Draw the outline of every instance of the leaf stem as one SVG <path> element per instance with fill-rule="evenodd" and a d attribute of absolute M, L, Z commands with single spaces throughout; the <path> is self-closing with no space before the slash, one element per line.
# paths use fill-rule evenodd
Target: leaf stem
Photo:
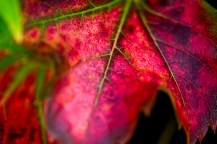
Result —
<path fill-rule="evenodd" d="M 47 144 L 47 140 L 46 131 L 44 118 L 43 105 L 41 101 L 39 100 L 38 99 L 37 104 L 38 116 L 40 125 L 41 127 L 41 132 L 42 140 L 43 144 Z"/>

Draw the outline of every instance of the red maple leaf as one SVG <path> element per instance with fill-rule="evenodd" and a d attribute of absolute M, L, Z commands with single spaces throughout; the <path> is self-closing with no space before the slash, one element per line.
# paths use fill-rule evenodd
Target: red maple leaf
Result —
<path fill-rule="evenodd" d="M 146 115 L 150 113 L 155 101 L 158 90 L 162 90 L 167 92 L 175 109 L 179 126 L 183 126 L 187 136 L 187 143 L 195 143 L 197 139 L 202 139 L 210 126 L 215 132 L 217 123 L 217 66 L 216 27 L 215 12 L 204 0 L 175 0 L 171 1 L 151 0 L 142 1 L 138 0 L 118 0 L 102 2 L 98 1 L 84 1 L 80 0 L 68 2 L 30 0 L 23 3 L 26 26 L 25 38 L 23 45 L 35 50 L 40 54 L 60 53 L 69 65 L 62 76 L 58 79 L 49 97 L 46 98 L 45 109 L 46 126 L 51 135 L 64 143 L 86 143 L 90 144 L 105 143 L 127 143 L 133 132 L 138 118 L 138 113 L 143 110 Z M 38 129 L 38 124 L 30 124 L 31 129 Z M 24 114 L 30 116 L 29 111 L 30 107 Z M 25 88 L 31 90 L 29 84 Z M 12 123 L 15 120 L 9 117 Z M 27 138 L 30 134 L 25 132 Z M 10 113 L 14 110 L 7 109 Z M 60 63 L 58 68 L 62 68 Z M 13 104 L 8 104 L 15 108 Z"/>

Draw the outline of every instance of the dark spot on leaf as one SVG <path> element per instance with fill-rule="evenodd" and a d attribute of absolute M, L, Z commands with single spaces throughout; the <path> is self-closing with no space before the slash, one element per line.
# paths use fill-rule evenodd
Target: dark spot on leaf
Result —
<path fill-rule="evenodd" d="M 63 34 L 60 34 L 60 37 L 64 40 L 62 41 L 66 41 L 67 40 L 67 36 Z"/>
<path fill-rule="evenodd" d="M 35 141 L 35 137 L 36 129 L 32 129 L 30 133 L 30 137 L 29 135 L 30 139 L 30 141 L 33 142 Z"/>
<path fill-rule="evenodd" d="M 171 18 L 175 17 L 176 18 L 182 15 L 184 11 L 184 7 L 177 7 L 179 8 L 171 9 L 171 11 L 169 13 L 169 17 L 173 17 Z"/>
<path fill-rule="evenodd" d="M 189 38 L 191 34 L 191 32 L 189 28 L 184 26 L 176 26 L 174 30 L 174 41 L 182 45 L 187 45 L 189 42 Z"/>
<path fill-rule="evenodd" d="M 3 141 L 4 129 L 4 125 L 0 123 L 0 141 Z"/>
<path fill-rule="evenodd" d="M 182 61 L 182 65 L 181 64 L 180 69 L 183 65 L 183 67 L 187 69 L 183 70 L 186 71 L 187 74 L 185 75 L 188 76 L 189 79 L 192 80 L 195 85 L 197 85 L 199 82 L 195 80 L 199 80 L 198 75 L 199 77 L 199 73 L 202 67 L 202 63 L 198 62 L 199 61 L 195 58 L 186 54 L 185 55 L 185 56 Z"/>
<path fill-rule="evenodd" d="M 164 39 L 165 36 L 170 36 L 173 40 L 174 42 L 172 43 L 177 43 L 181 45 L 185 48 L 189 43 L 189 40 L 190 36 L 194 33 L 190 30 L 191 29 L 185 26 L 179 25 L 177 24 L 176 26 L 174 23 L 170 22 L 167 20 L 162 20 L 162 22 L 158 23 L 153 23 L 151 24 L 152 30 L 155 35 L 155 37 L 158 37 L 162 35 L 162 37 L 161 39 Z M 164 35 L 161 34 L 161 35 L 158 36 L 158 34 L 160 34 L 160 31 L 164 31 Z"/>
<path fill-rule="evenodd" d="M 21 91 L 18 96 L 20 97 L 18 98 L 26 98 L 28 96 L 28 92 L 25 91 Z"/>
<path fill-rule="evenodd" d="M 106 29 L 105 25 L 102 23 L 100 23 L 100 32 L 99 33 L 101 37 L 106 37 L 104 38 L 108 37 L 109 34 L 107 30 Z"/>
<path fill-rule="evenodd" d="M 33 38 L 37 38 L 38 34 L 39 34 L 38 31 L 34 30 L 32 32 L 31 30 L 30 36 Z"/>
<path fill-rule="evenodd" d="M 148 3 L 153 5 L 164 6 L 168 5 L 168 2 L 170 1 L 166 0 L 148 0 Z"/>
<path fill-rule="evenodd" d="M 81 41 L 78 39 L 76 39 L 75 45 L 75 49 L 80 50 L 81 48 Z"/>
<path fill-rule="evenodd" d="M 133 34 L 135 30 L 135 26 L 131 25 L 127 27 L 129 28 L 127 29 L 130 34 Z"/>

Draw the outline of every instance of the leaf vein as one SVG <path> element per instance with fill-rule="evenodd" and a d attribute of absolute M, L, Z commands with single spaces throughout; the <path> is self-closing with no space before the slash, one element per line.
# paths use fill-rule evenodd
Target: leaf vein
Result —
<path fill-rule="evenodd" d="M 111 50 L 109 54 L 109 58 L 105 68 L 105 70 L 103 74 L 102 78 L 100 82 L 99 87 L 96 98 L 94 102 L 94 106 L 96 107 L 99 101 L 102 90 L 106 79 L 108 74 L 109 69 L 111 64 L 115 49 L 116 49 L 119 38 L 124 25 L 125 21 L 130 10 L 130 5 L 131 7 L 132 0 L 127 0 L 125 6 L 124 6 L 122 15 L 120 19 L 120 22 L 118 26 L 114 41 L 112 45 L 112 46 Z"/>
<path fill-rule="evenodd" d="M 77 16 L 83 16 L 85 14 L 89 13 L 103 9 L 108 8 L 117 4 L 121 2 L 123 0 L 115 0 L 113 1 L 108 3 L 95 7 L 82 11 L 76 12 L 72 13 L 74 12 L 64 15 L 62 15 L 54 17 L 47 19 L 45 19 L 33 21 L 29 24 L 28 23 L 27 27 L 32 27 L 32 26 L 45 24 L 58 21 L 66 18 L 69 18 Z"/>
<path fill-rule="evenodd" d="M 144 15 L 140 5 L 138 2 L 135 2 L 136 7 L 143 24 L 144 24 L 145 27 L 148 32 L 148 33 L 153 41 L 155 46 L 156 46 L 157 49 L 164 61 L 172 77 L 179 92 L 182 100 L 182 102 L 185 108 L 186 103 L 185 105 L 185 101 L 181 90 L 174 74 L 169 64 L 168 63 L 168 62 L 161 49 L 158 44 L 156 39 L 153 34 L 148 24 L 146 16 Z"/>

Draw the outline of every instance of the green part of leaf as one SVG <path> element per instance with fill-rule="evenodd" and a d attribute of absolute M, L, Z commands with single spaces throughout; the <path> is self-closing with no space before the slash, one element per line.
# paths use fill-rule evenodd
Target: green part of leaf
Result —
<path fill-rule="evenodd" d="M 53 78 L 49 79 L 49 80 L 44 87 L 41 96 L 40 94 L 40 99 L 38 100 L 42 100 L 42 101 L 46 99 L 49 93 L 50 94 L 51 93 L 54 87 L 55 81 L 56 83 L 56 78 Z"/>
<path fill-rule="evenodd" d="M 46 128 L 45 126 L 44 115 L 43 106 L 42 102 L 39 102 L 37 103 L 38 115 L 41 128 L 41 132 L 42 140 L 43 144 L 47 144 Z"/>
<path fill-rule="evenodd" d="M 23 28 L 22 21 L 21 12 L 19 4 L 19 0 L 0 0 L 0 15 L 6 24 L 7 24 L 8 28 L 13 36 L 15 40 L 17 43 L 21 43 L 23 39 Z"/>
<path fill-rule="evenodd" d="M 8 55 L 6 56 L 1 59 L 0 60 L 0 70 L 3 70 L 7 68 L 11 65 L 18 60 L 18 59 L 12 56 Z"/>
<path fill-rule="evenodd" d="M 13 80 L 4 94 L 2 99 L 1 102 L 2 105 L 6 104 L 7 101 L 11 95 L 18 86 L 27 76 L 32 68 L 33 67 L 29 65 L 25 65 L 21 67 L 14 76 L 14 79 Z"/>
<path fill-rule="evenodd" d="M 47 67 L 41 66 L 38 71 L 36 82 L 36 98 L 35 98 L 38 111 L 38 115 L 41 128 L 41 132 L 42 140 L 43 144 L 47 144 L 47 140 L 46 131 L 44 119 L 43 106 L 42 101 L 41 97 L 42 98 L 44 93 L 43 92 L 43 85 L 45 80 L 46 68 Z"/>
<path fill-rule="evenodd" d="M 27 55 L 28 52 L 27 51 L 25 48 L 19 45 L 18 45 L 13 41 L 12 36 L 10 32 L 7 27 L 7 26 L 3 21 L 0 15 L 0 50 L 4 49 L 4 50 L 6 49 L 7 50 L 11 53 L 15 53 L 16 55 L 20 54 L 18 55 Z"/>
<path fill-rule="evenodd" d="M 11 36 L 11 34 L 8 29 L 7 26 L 1 17 L 0 15 L 0 38 L 1 36 L 0 42 L 1 44 L 1 41 L 4 41 L 4 39 L 9 38 L 7 37 Z"/>
<path fill-rule="evenodd" d="M 24 47 L 20 45 L 18 45 L 13 42 L 9 40 L 8 42 L 7 39 L 4 41 L 0 41 L 0 50 L 6 50 L 10 53 L 9 54 L 14 56 L 15 57 L 22 57 L 20 56 L 25 57 L 23 56 L 27 57 L 31 57 L 31 53 Z"/>
<path fill-rule="evenodd" d="M 38 73 L 36 81 L 36 99 L 37 101 L 41 99 L 39 98 L 43 97 L 41 96 L 42 94 L 43 85 L 45 80 L 46 68 L 45 67 L 41 67 L 38 72 Z"/>

